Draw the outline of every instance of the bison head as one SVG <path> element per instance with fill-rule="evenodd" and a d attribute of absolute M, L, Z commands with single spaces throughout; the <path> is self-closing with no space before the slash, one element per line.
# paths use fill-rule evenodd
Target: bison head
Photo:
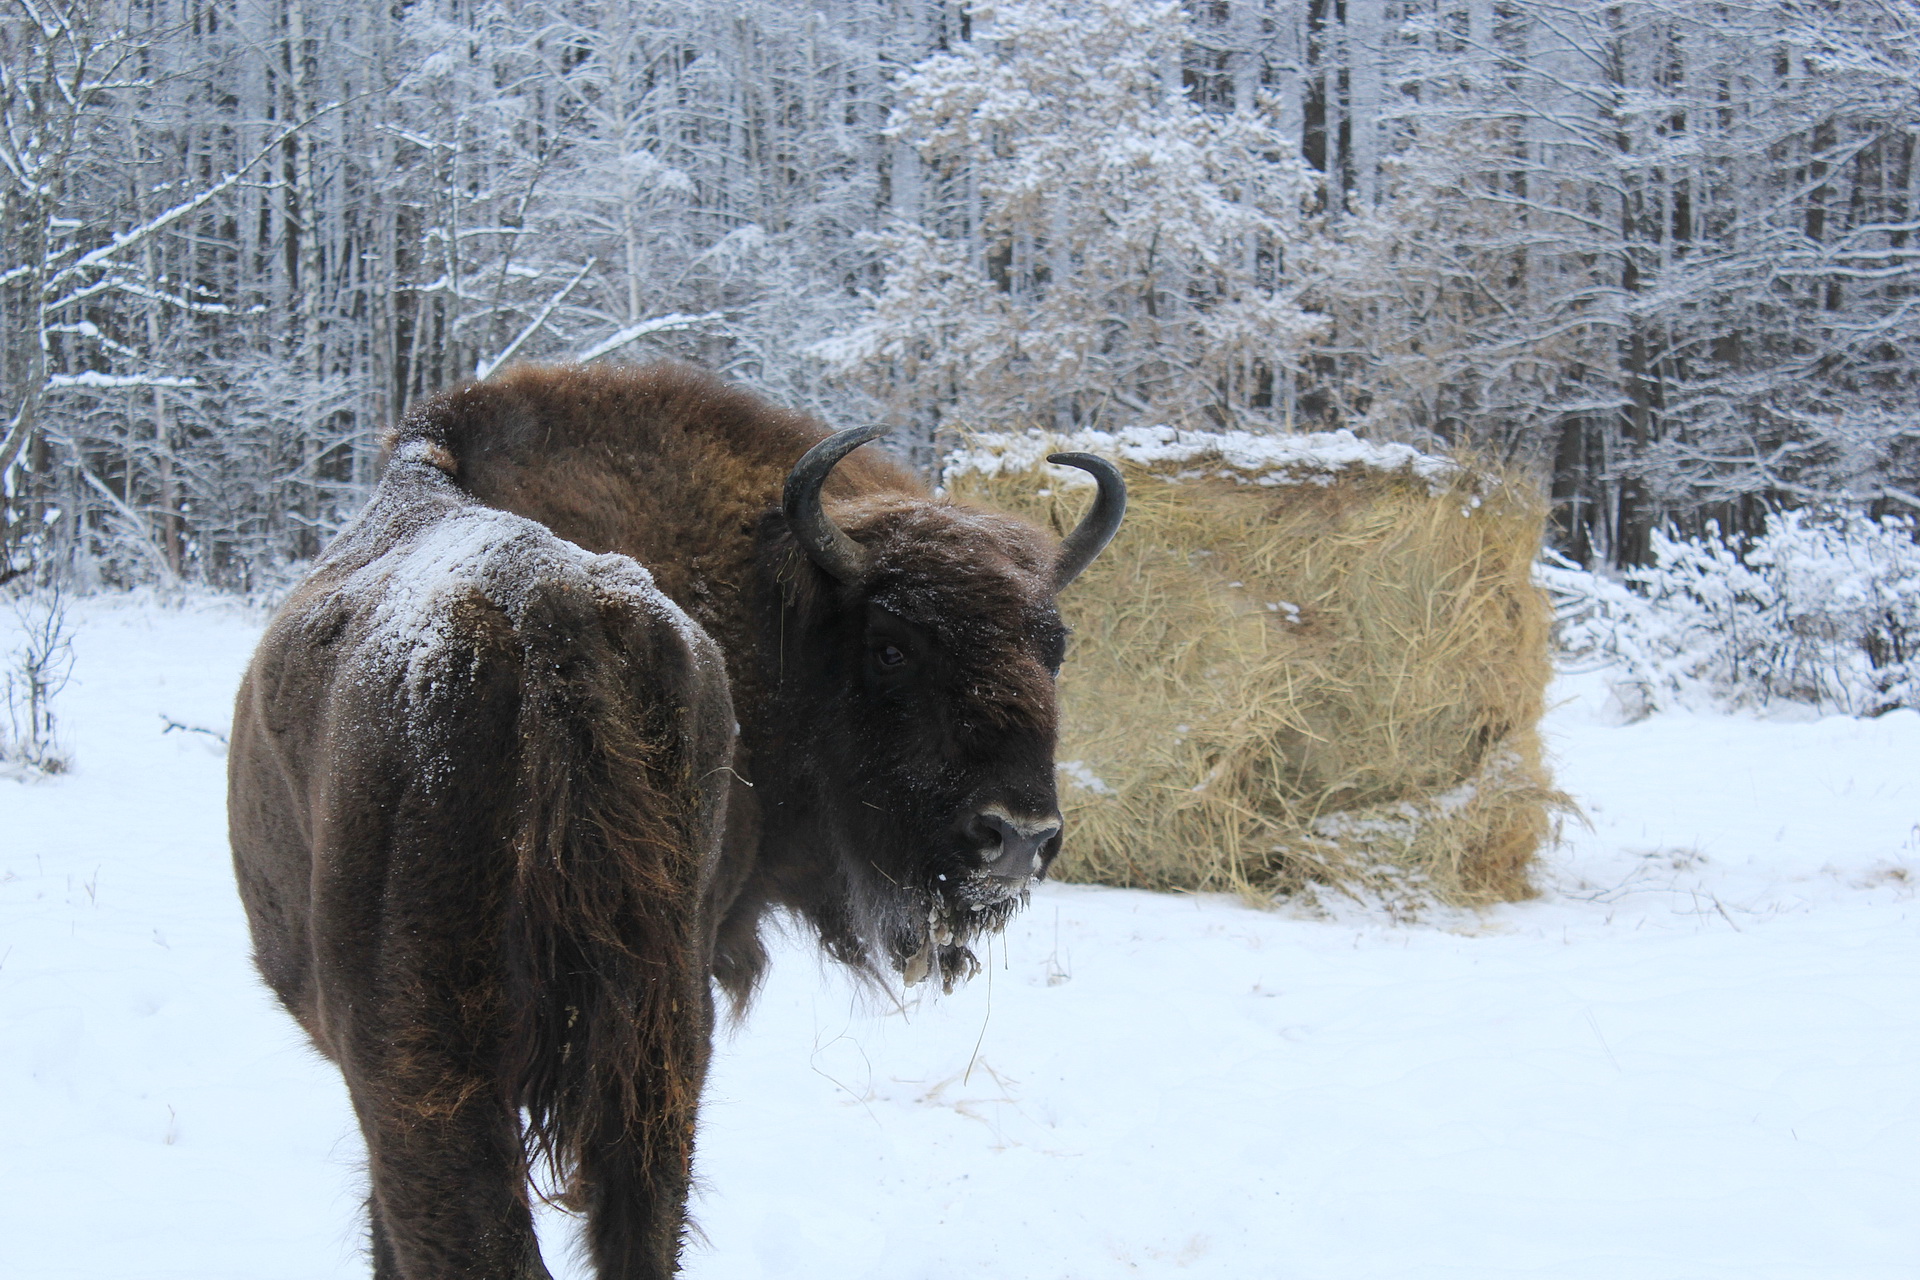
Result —
<path fill-rule="evenodd" d="M 828 516 L 820 490 L 836 462 L 882 432 L 862 429 L 838 433 L 809 451 L 789 476 L 772 564 L 779 567 L 777 669 L 767 673 L 783 760 L 771 771 L 778 793 L 760 796 L 767 836 L 786 846 L 784 861 L 819 881 L 799 898 L 834 953 L 863 967 L 890 964 L 914 983 L 932 972 L 947 985 L 976 966 L 968 940 L 1003 925 L 1054 859 L 1062 839 L 1053 762 L 1057 723 L 1055 687 L 1068 636 L 1055 606 L 1057 594 L 1095 557 L 1117 530 L 1125 505 L 1124 485 L 1113 464 L 1086 454 L 1058 454 L 1049 460 L 1092 472 L 1099 490 L 1092 511 L 1062 545 L 1023 520 L 894 490 L 841 500 Z"/>

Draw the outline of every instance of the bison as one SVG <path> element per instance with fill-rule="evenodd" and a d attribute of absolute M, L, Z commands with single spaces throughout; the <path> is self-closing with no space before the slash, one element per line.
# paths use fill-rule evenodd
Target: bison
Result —
<path fill-rule="evenodd" d="M 544 1277 L 528 1196 L 543 1167 L 559 1201 L 586 1214 L 590 1254 L 601 1277 L 667 1277 L 678 1267 L 697 1105 L 714 1021 L 713 985 L 744 1007 L 767 963 L 758 928 L 776 908 L 808 922 L 829 954 L 868 975 L 952 981 L 975 966 L 968 939 L 1003 924 L 1058 852 L 1054 683 L 1067 639 L 1054 600 L 1118 529 L 1126 493 L 1112 465 L 1086 455 L 1056 455 L 1097 479 L 1094 507 L 1063 544 L 1024 521 L 938 499 L 866 444 L 879 430 L 828 430 L 696 371 L 670 364 L 645 368 L 527 367 L 426 400 L 394 431 L 379 488 L 273 619 L 240 689 L 230 755 L 230 825 L 237 878 L 263 978 L 345 1079 L 368 1149 L 373 1272 L 390 1277 Z"/>

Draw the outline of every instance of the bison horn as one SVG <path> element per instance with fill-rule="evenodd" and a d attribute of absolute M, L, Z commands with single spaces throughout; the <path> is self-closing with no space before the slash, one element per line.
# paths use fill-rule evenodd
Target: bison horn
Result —
<path fill-rule="evenodd" d="M 1117 532 L 1125 511 L 1127 498 L 1124 480 L 1112 462 L 1089 453 L 1057 453 L 1048 456 L 1049 463 L 1077 468 L 1093 475 L 1097 485 L 1097 495 L 1093 506 L 1079 524 L 1066 538 L 1054 571 L 1054 585 L 1056 592 L 1065 588 L 1097 557 Z"/>
<path fill-rule="evenodd" d="M 784 485 L 783 512 L 797 540 L 816 564 L 831 576 L 844 582 L 853 582 L 863 573 L 866 554 L 823 511 L 821 488 L 834 466 L 855 449 L 888 433 L 891 428 L 878 425 L 838 431 L 809 450 L 796 464 Z"/>

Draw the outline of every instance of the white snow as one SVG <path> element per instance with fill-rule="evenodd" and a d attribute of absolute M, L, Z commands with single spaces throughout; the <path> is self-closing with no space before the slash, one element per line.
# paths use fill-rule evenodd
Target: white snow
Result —
<path fill-rule="evenodd" d="M 1061 782 L 1100 795 L 1111 795 L 1115 790 L 1098 776 L 1086 762 L 1078 760 L 1056 762 L 1055 768 Z"/>
<path fill-rule="evenodd" d="M 968 989 L 893 1013 L 872 1010 L 798 944 L 780 945 L 770 986 L 744 1027 L 721 1038 L 704 1114 L 696 1211 L 707 1238 L 687 1260 L 696 1280 L 1210 1277 L 1675 1280 L 1911 1277 L 1920 1263 L 1920 909 L 1920 714 L 1790 721 L 1674 711 L 1622 726 L 1608 716 L 1604 673 L 1566 679 L 1549 725 L 1564 782 L 1594 820 L 1551 856 L 1542 900 L 1404 926 L 1356 907 L 1316 921 L 1214 899 L 1047 885 Z M 224 1280 L 362 1275 L 360 1152 L 342 1087 L 253 977 L 224 844 L 220 744 L 206 734 L 163 733 L 163 718 L 224 731 L 230 694 L 262 620 L 222 605 L 82 601 L 74 682 L 57 703 L 75 768 L 60 778 L 0 784 L 0 1094 L 9 1102 L 0 1184 L 0 1276 Z M 555 1274 L 585 1275 L 563 1257 L 565 1223 L 549 1222 Z"/>
<path fill-rule="evenodd" d="M 1005 471 L 1030 471 L 1052 452 L 1077 451 L 1145 465 L 1170 464 L 1190 466 L 1182 475 L 1211 472 L 1264 484 L 1298 483 L 1304 480 L 1325 483 L 1349 468 L 1412 475 L 1438 491 L 1459 471 L 1455 463 L 1404 444 L 1363 440 L 1348 430 L 1283 434 L 1179 429 L 1168 426 L 1144 426 L 1113 431 L 1085 430 L 1070 432 L 981 432 L 970 435 L 965 446 L 950 456 L 942 474 L 946 482 L 971 472 L 993 477 Z M 1053 472 L 1064 486 L 1092 485 L 1091 477 L 1075 469 L 1054 466 Z"/>

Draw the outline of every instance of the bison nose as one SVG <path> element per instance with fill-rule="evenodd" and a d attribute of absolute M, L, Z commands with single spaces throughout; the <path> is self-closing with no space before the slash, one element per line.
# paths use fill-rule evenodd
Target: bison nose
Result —
<path fill-rule="evenodd" d="M 1059 832 L 1062 827 L 1058 818 L 1020 819 L 999 811 L 987 810 L 975 816 L 970 825 L 970 833 L 978 845 L 977 855 L 981 861 L 980 873 L 1009 880 L 1023 880 L 1039 873 L 1043 866 L 1042 850 Z"/>

